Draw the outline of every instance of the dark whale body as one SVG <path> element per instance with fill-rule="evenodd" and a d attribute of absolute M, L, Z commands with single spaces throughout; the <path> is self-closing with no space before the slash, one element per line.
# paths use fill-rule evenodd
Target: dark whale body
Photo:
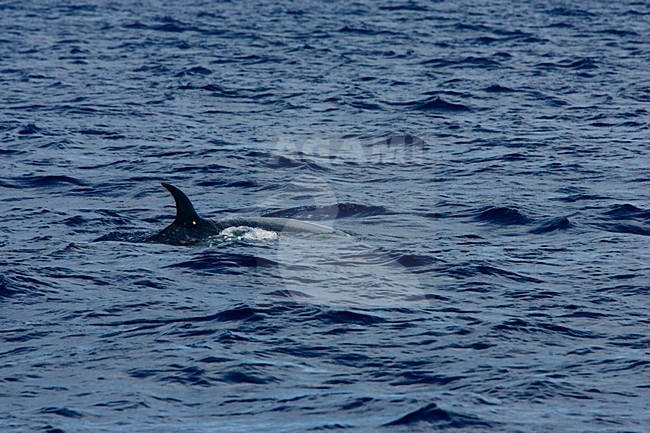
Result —
<path fill-rule="evenodd" d="M 189 198 L 179 188 L 167 183 L 161 183 L 172 195 L 176 204 L 176 217 L 174 222 L 160 232 L 146 239 L 147 242 L 175 245 L 188 245 L 198 243 L 211 236 L 217 235 L 227 228 L 241 226 L 262 229 L 277 232 L 311 233 L 320 234 L 335 233 L 335 230 L 328 227 L 302 221 L 285 218 L 255 217 L 251 218 L 234 218 L 219 220 L 210 220 L 200 217 L 195 210 Z"/>

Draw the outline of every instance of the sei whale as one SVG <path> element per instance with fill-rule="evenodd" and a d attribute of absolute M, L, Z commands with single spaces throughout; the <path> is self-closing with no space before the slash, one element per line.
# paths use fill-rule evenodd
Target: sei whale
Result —
<path fill-rule="evenodd" d="M 319 234 L 336 233 L 333 229 L 325 226 L 287 218 L 260 217 L 246 218 L 232 218 L 220 220 L 211 220 L 200 217 L 195 210 L 190 200 L 179 188 L 167 183 L 161 183 L 172 195 L 176 205 L 176 218 L 171 224 L 158 233 L 146 239 L 146 242 L 159 243 L 175 245 L 188 245 L 197 243 L 211 236 L 217 235 L 227 228 L 241 226 L 262 229 L 277 232 L 312 233 Z"/>

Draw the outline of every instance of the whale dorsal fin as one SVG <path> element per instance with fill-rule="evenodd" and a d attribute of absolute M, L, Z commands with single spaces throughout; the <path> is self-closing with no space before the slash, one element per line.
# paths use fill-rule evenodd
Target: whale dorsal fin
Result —
<path fill-rule="evenodd" d="M 176 218 L 173 224 L 176 225 L 180 225 L 188 227 L 196 226 L 201 219 L 195 210 L 189 198 L 178 188 L 170 184 L 162 182 L 162 186 L 166 188 L 172 195 L 175 201 L 176 207 Z"/>

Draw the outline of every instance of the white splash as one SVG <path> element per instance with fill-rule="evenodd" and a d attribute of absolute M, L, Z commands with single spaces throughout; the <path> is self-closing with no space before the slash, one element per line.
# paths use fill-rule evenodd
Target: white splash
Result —
<path fill-rule="evenodd" d="M 233 226 L 225 229 L 220 232 L 219 236 L 228 241 L 239 241 L 243 240 L 256 241 L 261 241 L 274 240 L 278 239 L 278 234 L 275 232 L 262 229 L 244 226 Z"/>

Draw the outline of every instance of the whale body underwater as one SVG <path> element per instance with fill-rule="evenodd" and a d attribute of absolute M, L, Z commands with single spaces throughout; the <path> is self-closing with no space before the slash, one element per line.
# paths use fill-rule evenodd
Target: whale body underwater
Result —
<path fill-rule="evenodd" d="M 173 196 L 176 206 L 176 218 L 171 224 L 158 233 L 147 238 L 144 242 L 158 243 L 174 245 L 189 245 L 199 243 L 211 236 L 219 235 L 224 229 L 231 227 L 244 227 L 257 228 L 275 232 L 326 234 L 340 233 L 332 228 L 312 223 L 286 218 L 264 217 L 238 218 L 231 218 L 220 220 L 211 220 L 200 217 L 195 210 L 189 198 L 178 188 L 165 182 L 161 183 Z"/>

